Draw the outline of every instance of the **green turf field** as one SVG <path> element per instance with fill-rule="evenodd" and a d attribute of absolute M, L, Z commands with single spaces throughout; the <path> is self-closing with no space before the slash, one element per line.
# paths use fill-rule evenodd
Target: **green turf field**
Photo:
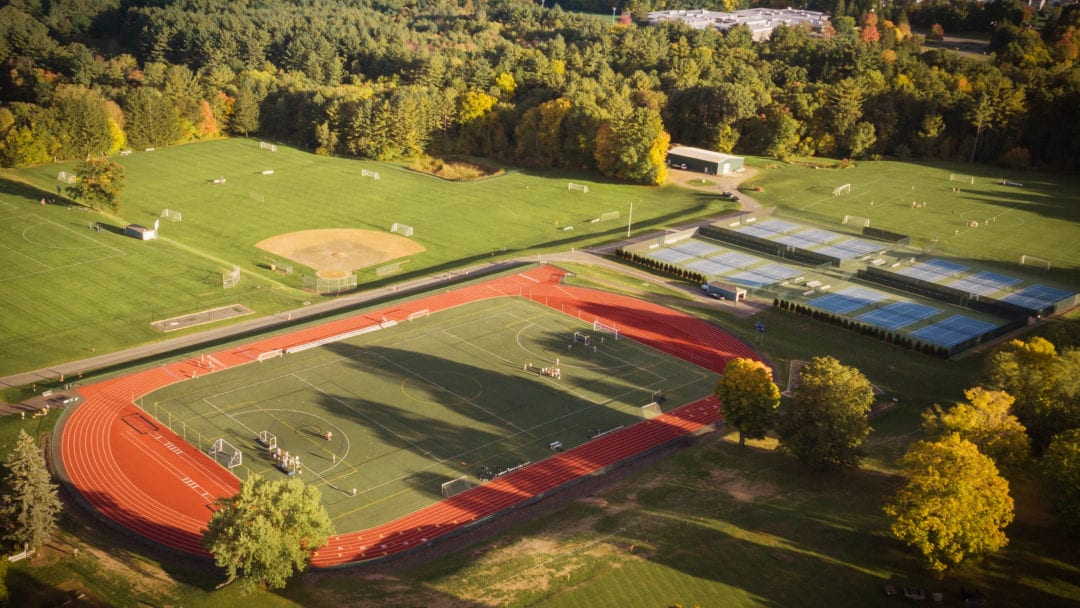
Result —
<path fill-rule="evenodd" d="M 1053 269 L 1047 279 L 1074 285 L 1080 284 L 1080 180 L 1076 176 L 1038 172 L 1014 172 L 984 165 L 911 163 L 888 161 L 864 161 L 845 169 L 818 169 L 794 164 L 784 165 L 760 160 L 760 174 L 750 183 L 762 186 L 762 192 L 750 192 L 765 205 L 777 205 L 785 215 L 839 226 L 845 216 L 869 219 L 872 226 L 912 236 L 914 244 L 943 256 L 994 261 L 1018 269 L 1035 271 L 1036 266 L 1021 268 L 1018 263 L 1022 254 L 1050 260 Z M 833 196 L 834 188 L 850 183 L 850 193 Z M 1008 186 L 998 183 L 1004 177 L 1023 186 Z M 859 220 L 851 219 L 848 228 L 854 228 Z"/>
<path fill-rule="evenodd" d="M 713 390 L 717 376 L 630 340 L 593 334 L 592 327 L 527 300 L 505 298 L 466 305 L 344 341 L 180 383 L 143 397 L 141 406 L 204 451 L 221 437 L 243 453 L 243 464 L 233 470 L 238 474 L 282 475 L 256 438 L 267 431 L 275 437 L 278 448 L 301 458 L 302 477 L 320 487 L 338 531 L 363 529 L 415 510 L 442 498 L 441 484 L 465 475 L 475 485 L 483 467 L 498 470 L 551 456 L 550 442 L 560 441 L 567 450 L 588 440 L 590 428 L 601 432 L 642 420 L 641 406 L 652 402 L 655 391 L 664 392 L 666 410 L 705 396 Z M 591 333 L 595 349 L 573 342 L 575 332 Z M 560 379 L 538 373 L 541 367 L 559 367 Z"/>
<path fill-rule="evenodd" d="M 306 269 L 297 264 L 290 277 L 268 269 L 268 255 L 254 244 L 277 234 L 310 229 L 345 228 L 388 231 L 394 222 L 414 226 L 414 240 L 427 250 L 409 258 L 399 274 L 382 280 L 371 267 L 357 273 L 360 284 L 426 275 L 465 265 L 613 241 L 627 234 L 631 203 L 635 233 L 721 212 L 734 205 L 715 194 L 670 187 L 641 187 L 599 182 L 583 175 L 511 171 L 502 176 L 472 183 L 454 183 L 413 172 L 401 165 L 322 157 L 279 145 L 276 153 L 260 148 L 258 140 L 234 139 L 160 149 L 114 159 L 124 166 L 128 181 L 119 218 L 57 204 L 39 205 L 41 197 L 62 201 L 56 192 L 58 172 L 75 170 L 73 162 L 0 173 L 0 237 L 0 270 L 5 304 L 0 320 L 0 376 L 161 339 L 150 322 L 238 302 L 262 314 L 291 309 L 321 298 L 300 289 Z M 131 222 L 149 226 L 161 219 L 161 239 L 145 243 L 123 235 L 123 226 Z M 238 287 L 223 290 L 221 275 L 238 264 L 242 274 Z M 159 217 L 166 208 L 182 213 L 180 223 Z M 566 189 L 570 180 L 589 186 L 589 193 Z M 619 219 L 591 222 L 610 212 L 619 212 Z M 378 171 L 380 180 L 360 176 L 363 169 Z M 106 226 L 101 233 L 89 229 L 95 221 Z M 210 183 L 223 176 L 225 184 Z"/>

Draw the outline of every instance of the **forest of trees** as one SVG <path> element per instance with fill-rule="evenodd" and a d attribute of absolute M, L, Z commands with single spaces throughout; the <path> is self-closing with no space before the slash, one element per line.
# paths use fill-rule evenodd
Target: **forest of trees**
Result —
<path fill-rule="evenodd" d="M 768 42 L 752 43 L 749 30 L 697 31 L 678 24 L 648 26 L 640 19 L 660 1 L 632 0 L 619 4 L 621 20 L 570 11 L 610 12 L 612 4 L 583 0 L 551 5 L 518 0 L 73 0 L 10 0 L 0 3 L 0 166 L 24 166 L 238 134 L 283 141 L 318 153 L 381 159 L 467 153 L 525 166 L 580 168 L 639 183 L 656 183 L 664 178 L 656 163 L 668 141 L 748 154 L 951 159 L 1076 169 L 1080 158 L 1079 7 L 1058 9 L 1038 28 L 1030 27 L 1037 17 L 1017 0 L 977 3 L 940 1 L 882 6 L 863 0 L 816 0 L 806 6 L 831 12 L 834 27 L 820 35 L 801 28 L 779 28 Z M 911 26 L 993 30 L 990 57 L 969 59 L 951 51 L 927 50 Z M 726 0 L 709 8 L 741 8 L 746 0 Z M 664 8 L 704 6 L 699 0 L 675 1 Z"/>

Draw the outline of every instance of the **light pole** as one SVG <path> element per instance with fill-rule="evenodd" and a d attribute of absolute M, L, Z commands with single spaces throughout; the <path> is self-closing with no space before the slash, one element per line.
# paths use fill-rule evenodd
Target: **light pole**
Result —
<path fill-rule="evenodd" d="M 613 6 L 612 9 L 612 25 L 616 24 L 615 23 L 616 7 Z"/>
<path fill-rule="evenodd" d="M 627 235 L 628 239 L 631 235 L 632 216 L 633 210 L 633 202 L 630 202 L 630 207 L 628 220 Z"/>

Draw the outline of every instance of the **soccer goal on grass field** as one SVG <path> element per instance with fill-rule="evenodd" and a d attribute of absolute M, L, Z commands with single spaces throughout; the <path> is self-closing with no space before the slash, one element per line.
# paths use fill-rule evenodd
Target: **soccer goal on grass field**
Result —
<path fill-rule="evenodd" d="M 277 149 L 276 145 L 266 142 L 260 142 L 260 148 L 268 150 L 276 153 Z"/>
<path fill-rule="evenodd" d="M 208 454 L 217 462 L 223 466 L 230 469 L 242 465 L 242 452 L 223 439 L 218 439 L 213 442 Z"/>
<path fill-rule="evenodd" d="M 598 319 L 595 319 L 593 325 L 593 330 L 599 332 L 605 333 L 613 335 L 615 339 L 619 339 L 619 330 L 615 327 L 611 325 L 606 324 Z"/>
<path fill-rule="evenodd" d="M 225 273 L 222 274 L 223 288 L 233 288 L 238 284 L 240 276 L 240 266 L 234 266 L 231 272 Z"/>
<path fill-rule="evenodd" d="M 1051 269 L 1051 260 L 1040 258 L 1035 256 L 1027 255 L 1021 255 L 1020 262 L 1021 265 L 1029 266 L 1033 266 L 1040 269 L 1048 271 Z"/>
<path fill-rule="evenodd" d="M 362 169 L 361 173 L 362 177 L 369 177 L 375 180 L 380 180 L 380 174 L 376 171 Z"/>
<path fill-rule="evenodd" d="M 842 221 L 842 224 L 856 226 L 865 228 L 870 226 L 870 219 L 862 217 L 850 215 L 845 215 Z"/>
<path fill-rule="evenodd" d="M 390 232 L 401 234 L 402 236 L 409 237 L 413 236 L 414 232 L 413 227 L 411 226 L 399 223 L 394 223 L 391 228 Z"/>
<path fill-rule="evenodd" d="M 76 175 L 72 173 L 65 171 L 61 171 L 58 175 L 57 180 L 63 183 L 70 184 L 74 184 L 76 181 Z"/>
<path fill-rule="evenodd" d="M 177 211 L 169 209 L 164 209 L 159 217 L 165 218 L 173 222 L 182 222 L 182 214 Z"/>
<path fill-rule="evenodd" d="M 445 482 L 441 486 L 441 490 L 442 494 L 446 499 L 465 491 L 473 487 L 471 482 L 464 476 Z"/>
<path fill-rule="evenodd" d="M 261 431 L 259 434 L 258 442 L 269 450 L 274 450 L 277 446 L 277 440 L 276 436 L 268 431 Z"/>
<path fill-rule="evenodd" d="M 957 174 L 950 174 L 949 181 L 954 182 L 961 182 L 970 184 L 974 185 L 974 177 L 969 175 Z"/>
<path fill-rule="evenodd" d="M 851 189 L 851 185 L 850 183 L 844 184 L 836 187 L 832 192 L 832 196 L 838 196 L 844 194 L 850 193 Z"/>
<path fill-rule="evenodd" d="M 580 332 L 575 331 L 573 337 L 573 342 L 582 344 L 588 347 L 591 343 L 591 337 L 587 334 Z"/>
<path fill-rule="evenodd" d="M 660 404 L 653 402 L 640 407 L 641 417 L 646 420 L 658 417 L 663 414 Z"/>
<path fill-rule="evenodd" d="M 581 191 L 584 193 L 588 193 L 589 189 L 587 185 L 570 182 L 568 185 L 568 190 L 574 190 Z"/>

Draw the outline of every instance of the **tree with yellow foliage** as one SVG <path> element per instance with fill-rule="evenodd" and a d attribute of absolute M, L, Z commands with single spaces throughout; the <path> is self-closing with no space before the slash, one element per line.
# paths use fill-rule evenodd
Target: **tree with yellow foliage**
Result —
<path fill-rule="evenodd" d="M 740 445 L 745 445 L 745 439 L 762 439 L 773 427 L 775 414 L 780 402 L 780 391 L 773 381 L 772 370 L 762 362 L 745 358 L 737 358 L 728 362 L 715 389 L 715 394 L 721 401 L 725 423 L 738 430 Z"/>

